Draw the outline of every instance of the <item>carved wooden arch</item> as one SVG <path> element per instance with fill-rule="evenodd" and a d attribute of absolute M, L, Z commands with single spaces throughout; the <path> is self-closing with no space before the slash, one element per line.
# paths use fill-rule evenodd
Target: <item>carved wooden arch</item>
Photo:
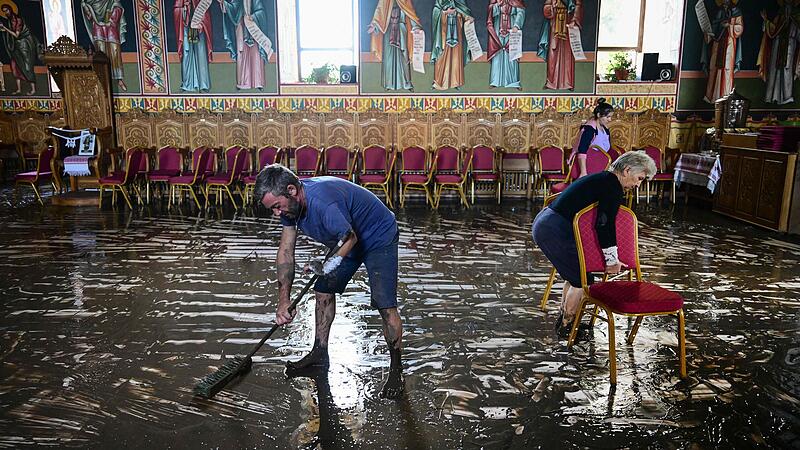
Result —
<path fill-rule="evenodd" d="M 390 116 L 382 111 L 376 109 L 372 109 L 357 115 L 358 126 L 358 144 L 361 148 L 365 148 L 371 145 L 378 145 L 388 148 L 393 144 Z"/>
<path fill-rule="evenodd" d="M 397 117 L 395 136 L 399 150 L 412 146 L 418 146 L 424 148 L 431 146 L 429 135 L 430 127 L 429 116 L 419 111 L 410 111 Z"/>
<path fill-rule="evenodd" d="M 636 126 L 636 137 L 634 147 L 638 148 L 642 148 L 646 146 L 652 146 L 663 150 L 667 146 L 669 135 L 669 131 L 670 115 L 666 113 L 661 113 L 654 109 L 649 109 L 637 117 Z"/>
<path fill-rule="evenodd" d="M 564 137 L 563 145 L 560 146 L 571 149 L 574 145 L 580 131 L 581 126 L 593 117 L 593 109 L 582 109 L 574 112 L 574 113 L 566 115 L 565 119 L 566 125 L 566 133 Z"/>
<path fill-rule="evenodd" d="M 171 146 L 181 148 L 189 145 L 186 136 L 186 130 L 184 116 L 171 109 L 166 109 L 156 115 L 154 125 L 156 144 L 157 147 Z"/>
<path fill-rule="evenodd" d="M 612 120 L 609 123 L 609 128 L 611 141 L 611 145 L 618 146 L 626 150 L 630 150 L 633 146 L 634 140 L 635 123 L 636 119 L 635 115 L 626 113 L 625 109 L 615 110 Z"/>
<path fill-rule="evenodd" d="M 123 148 L 142 147 L 148 147 L 153 146 L 154 141 L 153 136 L 153 123 L 152 118 L 141 109 L 135 108 L 126 113 L 117 113 L 116 118 L 117 140 Z"/>
<path fill-rule="evenodd" d="M 45 115 L 30 110 L 23 113 L 16 122 L 16 138 L 34 150 L 40 150 L 46 147 L 49 136 L 46 130 L 48 120 Z"/>
<path fill-rule="evenodd" d="M 497 144 L 497 135 L 499 131 L 498 118 L 499 114 L 489 112 L 488 110 L 482 108 L 466 115 L 465 131 L 467 147 L 472 147 L 479 145 L 487 146 L 494 148 Z"/>
<path fill-rule="evenodd" d="M 335 110 L 323 115 L 324 130 L 324 144 L 326 147 L 331 146 L 340 146 L 350 149 L 354 147 L 356 143 L 356 118 L 355 114 L 344 110 Z"/>
<path fill-rule="evenodd" d="M 217 147 L 222 145 L 222 139 L 220 139 L 220 115 L 217 113 L 213 113 L 207 110 L 201 109 L 195 114 L 189 115 L 186 120 L 190 147 L 195 148 L 200 146 Z"/>
<path fill-rule="evenodd" d="M 462 138 L 463 132 L 463 114 L 456 113 L 450 109 L 443 109 L 435 113 L 431 118 L 432 141 L 434 149 L 442 146 L 450 146 L 455 148 L 459 148 L 463 145 L 464 139 Z"/>
<path fill-rule="evenodd" d="M 289 146 L 288 131 L 288 118 L 286 114 L 278 112 L 275 108 L 270 108 L 259 114 L 255 115 L 253 122 L 255 143 L 257 149 L 266 146 L 272 146 L 282 148 Z"/>
<path fill-rule="evenodd" d="M 289 120 L 290 140 L 293 147 L 299 147 L 305 145 L 311 146 L 316 148 L 320 148 L 322 144 L 322 135 L 321 131 L 322 119 L 321 114 L 317 113 L 303 112 L 289 114 Z"/>
<path fill-rule="evenodd" d="M 542 113 L 534 115 L 533 125 L 532 123 L 533 133 L 531 146 L 538 148 L 548 146 L 562 147 L 565 140 L 565 118 L 563 114 L 557 112 L 556 109 L 551 107 L 544 110 Z"/>
<path fill-rule="evenodd" d="M 253 134 L 252 115 L 240 109 L 234 109 L 229 112 L 221 115 L 222 145 L 227 148 L 235 145 L 250 148 L 254 143 Z"/>

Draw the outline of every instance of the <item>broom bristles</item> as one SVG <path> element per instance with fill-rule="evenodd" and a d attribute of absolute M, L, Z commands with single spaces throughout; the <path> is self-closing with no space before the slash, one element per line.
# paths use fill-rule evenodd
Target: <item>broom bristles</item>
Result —
<path fill-rule="evenodd" d="M 250 357 L 236 356 L 227 362 L 216 371 L 203 378 L 194 388 L 194 393 L 202 397 L 209 399 L 221 390 L 232 380 L 239 375 L 248 371 L 250 367 L 252 359 Z"/>

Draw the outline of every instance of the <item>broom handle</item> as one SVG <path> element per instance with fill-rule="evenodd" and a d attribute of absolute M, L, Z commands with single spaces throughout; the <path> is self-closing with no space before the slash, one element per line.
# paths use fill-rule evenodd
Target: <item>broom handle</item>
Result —
<path fill-rule="evenodd" d="M 289 308 L 289 312 L 294 311 L 296 307 L 320 276 L 315 274 L 305 285 L 298 295 L 294 299 Z M 247 358 L 251 358 L 263 345 L 280 326 L 276 322 L 267 333 L 248 355 Z M 344 243 L 350 236 L 350 231 L 348 234 L 338 241 L 335 247 L 328 252 L 325 257 L 326 260 L 336 253 L 342 247 Z"/>

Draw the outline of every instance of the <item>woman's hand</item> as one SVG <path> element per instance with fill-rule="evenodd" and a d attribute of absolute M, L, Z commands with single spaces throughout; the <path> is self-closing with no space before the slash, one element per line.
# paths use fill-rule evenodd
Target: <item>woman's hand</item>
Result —
<path fill-rule="evenodd" d="M 612 265 L 606 266 L 605 271 L 605 273 L 610 274 L 616 274 L 623 270 L 623 269 L 628 267 L 627 265 L 621 262 Z"/>

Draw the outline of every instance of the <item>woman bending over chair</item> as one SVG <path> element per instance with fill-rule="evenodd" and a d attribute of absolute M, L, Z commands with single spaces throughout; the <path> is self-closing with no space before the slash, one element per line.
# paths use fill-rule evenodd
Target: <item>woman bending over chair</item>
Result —
<path fill-rule="evenodd" d="M 613 114 L 613 108 L 610 104 L 606 103 L 604 98 L 600 98 L 597 105 L 593 111 L 593 117 L 580 127 L 580 131 L 570 156 L 570 161 L 577 156 L 577 162 L 579 169 L 579 178 L 587 176 L 587 166 L 586 162 L 588 149 L 593 146 L 598 147 L 607 154 L 611 150 L 610 137 L 608 126 Z"/>
<path fill-rule="evenodd" d="M 583 292 L 580 273 L 580 265 L 572 225 L 575 215 L 584 208 L 596 202 L 598 203 L 598 213 L 595 227 L 605 260 L 606 268 L 605 273 L 612 274 L 620 272 L 625 266 L 618 260 L 616 239 L 615 220 L 619 206 L 623 204 L 625 192 L 635 189 L 646 179 L 652 178 L 656 171 L 655 162 L 642 151 L 632 151 L 624 154 L 614 161 L 607 171 L 583 177 L 570 184 L 559 197 L 537 215 L 532 226 L 533 239 L 561 276 L 565 280 L 559 318 L 556 324 L 556 329 L 560 337 L 568 337 L 570 330 L 570 326 L 579 304 Z"/>

